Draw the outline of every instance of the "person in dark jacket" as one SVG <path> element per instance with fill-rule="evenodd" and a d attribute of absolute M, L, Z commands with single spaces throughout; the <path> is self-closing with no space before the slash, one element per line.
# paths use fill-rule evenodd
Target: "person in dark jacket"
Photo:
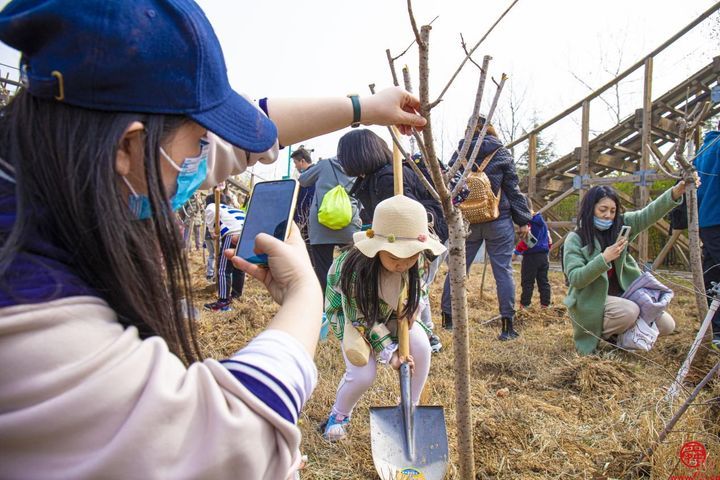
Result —
<path fill-rule="evenodd" d="M 519 226 L 520 235 L 523 239 L 528 231 L 528 225 L 532 218 L 525 198 L 518 186 L 519 182 L 512 155 L 501 143 L 493 126 L 488 124 L 487 133 L 473 162 L 473 170 L 476 170 L 487 156 L 496 152 L 484 170 L 491 183 L 493 192 L 502 191 L 499 208 L 500 216 L 495 220 L 480 224 L 471 224 L 469 234 L 466 240 L 466 266 L 468 274 L 471 265 L 481 246 L 485 242 L 496 284 L 500 313 L 502 321 L 502 331 L 498 339 L 503 340 L 515 339 L 519 334 L 513 328 L 515 296 L 515 286 L 511 261 L 515 243 L 515 236 L 513 223 Z M 449 275 L 446 275 L 441 304 L 444 328 L 452 329 L 450 283 Z M 480 131 L 485 119 L 481 117 L 468 152 L 472 152 L 479 138 Z M 457 160 L 457 153 L 461 150 L 464 140 L 460 140 L 457 151 L 451 159 L 450 166 Z"/>
<path fill-rule="evenodd" d="M 535 213 L 532 209 L 531 199 L 527 198 L 528 207 L 532 215 L 532 219 L 529 225 L 530 231 L 526 239 L 519 241 L 513 254 L 522 256 L 521 273 L 521 284 L 522 290 L 520 302 L 521 308 L 526 308 L 530 306 L 535 283 L 537 283 L 542 308 L 547 308 L 551 300 L 551 286 L 548 278 L 549 262 L 549 251 L 552 245 L 547 225 L 541 213 Z"/>
<path fill-rule="evenodd" d="M 380 201 L 394 196 L 394 177 L 392 163 L 392 154 L 384 140 L 369 129 L 360 129 L 349 132 L 339 140 L 337 157 L 348 175 L 358 177 L 349 195 L 359 200 L 363 207 L 361 218 L 365 224 L 371 223 L 375 207 Z M 428 221 L 432 224 L 433 230 L 443 244 L 448 239 L 448 231 L 441 205 L 432 197 L 414 171 L 410 166 L 403 163 L 403 194 L 408 197 L 421 203 L 425 208 L 428 215 Z"/>
<path fill-rule="evenodd" d="M 361 218 L 365 224 L 372 223 L 375 208 L 381 201 L 394 196 L 394 176 L 392 162 L 392 153 L 383 139 L 369 129 L 355 129 L 341 137 L 338 146 L 337 157 L 346 173 L 357 178 L 350 194 L 362 204 Z M 426 211 L 429 225 L 442 243 L 446 242 L 448 232 L 441 205 L 432 197 L 412 168 L 408 164 L 403 164 L 403 195 L 422 204 Z M 429 336 L 432 352 L 439 352 L 442 346 L 439 337 L 431 332 Z M 425 305 L 426 309 L 423 313 L 423 323 L 431 330 L 433 326 L 428 301 Z M 433 278 L 428 277 L 425 286 L 426 293 Z"/>
<path fill-rule="evenodd" d="M 313 184 L 308 186 L 300 187 L 298 195 L 294 217 L 294 221 L 299 227 L 303 238 L 310 254 L 310 244 L 308 230 L 309 217 L 311 206 L 315 191 L 315 185 Z M 295 167 L 299 174 L 301 174 L 313 167 L 312 158 L 309 151 L 301 146 L 290 155 Z"/>

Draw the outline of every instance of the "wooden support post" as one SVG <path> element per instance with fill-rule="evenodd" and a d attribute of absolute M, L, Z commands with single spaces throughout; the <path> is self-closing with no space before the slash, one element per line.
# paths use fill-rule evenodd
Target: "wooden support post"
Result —
<path fill-rule="evenodd" d="M 583 181 L 588 175 L 590 171 L 589 135 L 589 125 L 590 103 L 589 99 L 582 102 L 582 114 L 581 137 L 580 160 L 580 175 Z M 579 202 L 581 203 L 585 193 L 585 189 L 581 181 L 581 186 L 578 192 L 579 196 Z"/>
<path fill-rule="evenodd" d="M 649 56 L 645 61 L 644 80 L 643 101 L 641 145 L 641 156 L 639 164 L 639 170 L 646 172 L 649 168 L 652 121 L 652 85 L 653 63 L 653 57 Z M 639 258 L 641 266 L 648 261 L 648 233 L 644 231 L 638 237 Z M 649 202 L 649 187 L 645 180 L 639 188 L 639 203 L 638 208 L 644 208 Z"/>
<path fill-rule="evenodd" d="M 543 206 L 537 213 L 543 213 L 551 208 L 572 194 L 576 191 L 574 188 L 571 188 L 566 191 Z"/>
<path fill-rule="evenodd" d="M 537 171 L 537 134 L 531 134 L 529 137 L 528 172 L 528 195 L 531 199 L 535 196 L 537 183 L 536 177 Z"/>
<path fill-rule="evenodd" d="M 652 265 L 652 270 L 656 270 L 660 266 L 674 246 L 678 238 L 682 232 L 681 230 L 674 230 L 668 241 L 663 248 L 654 261 Z"/>

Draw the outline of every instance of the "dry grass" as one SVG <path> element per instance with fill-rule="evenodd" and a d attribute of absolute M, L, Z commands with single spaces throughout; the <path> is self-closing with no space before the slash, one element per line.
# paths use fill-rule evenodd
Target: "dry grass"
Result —
<path fill-rule="evenodd" d="M 679 405 L 669 406 L 662 401 L 665 388 L 670 384 L 695 335 L 698 323 L 692 296 L 678 290 L 670 310 L 678 325 L 676 334 L 660 339 L 654 351 L 643 355 L 630 354 L 605 347 L 593 357 L 580 357 L 574 353 L 571 325 L 562 302 L 565 289 L 561 273 L 551 272 L 554 306 L 544 311 L 534 306 L 518 315 L 518 329 L 522 336 L 514 342 L 497 342 L 499 322 L 486 322 L 497 314 L 494 282 L 489 269 L 483 300 L 479 300 L 480 276 L 477 266 L 469 280 L 469 315 L 471 326 L 471 360 L 475 458 L 478 478 L 521 479 L 573 478 L 584 479 L 639 478 L 669 479 L 672 475 L 690 475 L 694 472 L 680 463 L 678 453 L 685 441 L 701 441 L 709 452 L 704 474 L 720 474 L 720 381 L 715 380 L 696 400 L 649 462 L 637 465 L 642 452 L 650 446 Z M 370 454 L 368 407 L 396 404 L 398 394 L 397 377 L 388 369 L 381 369 L 374 387 L 364 396 L 355 411 L 347 440 L 329 444 L 317 430 L 328 414 L 344 367 L 337 340 L 331 339 L 319 345 L 316 361 L 320 375 L 318 387 L 304 410 L 300 423 L 304 438 L 302 450 L 310 458 L 303 479 L 377 479 Z M 199 327 L 202 343 L 210 357 L 226 358 L 260 331 L 277 308 L 256 281 L 248 280 L 244 297 L 227 313 L 202 313 Z M 444 405 L 451 455 L 447 478 L 457 479 L 457 463 L 451 333 L 439 330 L 445 350 L 434 356 L 428 383 L 429 404 Z M 702 378 L 718 357 L 704 350 L 699 353 L 688 379 L 689 389 Z M 206 286 L 200 256 L 195 254 L 191 260 L 197 281 L 197 304 L 211 300 L 215 292 Z M 432 292 L 433 312 L 439 312 L 439 285 Z M 508 388 L 509 395 L 497 394 L 498 390 Z"/>

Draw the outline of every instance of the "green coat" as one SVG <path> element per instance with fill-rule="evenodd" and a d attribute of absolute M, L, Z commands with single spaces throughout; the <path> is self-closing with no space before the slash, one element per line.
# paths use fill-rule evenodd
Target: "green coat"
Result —
<path fill-rule="evenodd" d="M 613 267 L 605 262 L 599 242 L 595 239 L 595 247 L 591 254 L 588 246 L 582 246 L 581 237 L 575 232 L 570 232 L 567 237 L 564 246 L 563 264 L 570 286 L 564 302 L 573 321 L 574 339 L 577 351 L 583 355 L 591 354 L 596 348 L 603 331 L 604 306 L 607 298 L 609 282 L 607 272 Z M 671 188 L 641 210 L 624 213 L 624 224 L 631 226 L 631 240 L 658 221 L 681 201 L 673 202 Z M 624 290 L 641 275 L 641 271 L 633 257 L 628 253 L 626 248 L 618 259 L 613 261 L 620 287 Z"/>

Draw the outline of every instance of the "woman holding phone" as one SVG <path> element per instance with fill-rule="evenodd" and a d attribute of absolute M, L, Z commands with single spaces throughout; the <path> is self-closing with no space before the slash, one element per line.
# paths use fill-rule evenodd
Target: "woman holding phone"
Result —
<path fill-rule="evenodd" d="M 258 161 L 273 162 L 279 147 L 348 126 L 353 122 L 399 124 L 403 130 L 424 125 L 425 120 L 415 113 L 417 99 L 399 88 L 385 90 L 372 97 L 260 101 L 260 109 L 230 88 L 219 42 L 200 8 L 190 0 L 13 0 L 0 11 L 0 41 L 22 52 L 23 87 L 0 113 L 0 364 L 0 478 L 218 478 L 281 479 L 291 477 L 300 462 L 298 415 L 318 380 L 313 360 L 323 307 L 322 296 L 297 227 L 293 227 L 286 243 L 263 234 L 256 237 L 256 250 L 268 256 L 269 269 L 259 269 L 233 258 L 234 264 L 262 281 L 280 308 L 266 330 L 226 361 L 205 359 L 195 335 L 192 309 L 183 309 L 192 298 L 188 268 L 174 214 L 201 185 L 212 186 Z"/>
<path fill-rule="evenodd" d="M 573 321 L 574 339 L 577 352 L 585 355 L 594 352 L 601 338 L 606 339 L 624 332 L 633 327 L 639 315 L 639 308 L 636 303 L 620 297 L 633 281 L 642 274 L 635 260 L 627 251 L 629 241 L 651 226 L 681 202 L 681 198 L 685 190 L 685 182 L 680 182 L 639 211 L 624 213 L 617 194 L 611 186 L 593 186 L 583 197 L 575 231 L 569 233 L 564 244 L 563 268 L 569 283 L 569 290 L 564 302 Z M 655 322 L 661 336 L 671 333 L 676 325 L 673 318 L 666 312 Z M 622 236 L 621 231 L 630 233 Z"/>

